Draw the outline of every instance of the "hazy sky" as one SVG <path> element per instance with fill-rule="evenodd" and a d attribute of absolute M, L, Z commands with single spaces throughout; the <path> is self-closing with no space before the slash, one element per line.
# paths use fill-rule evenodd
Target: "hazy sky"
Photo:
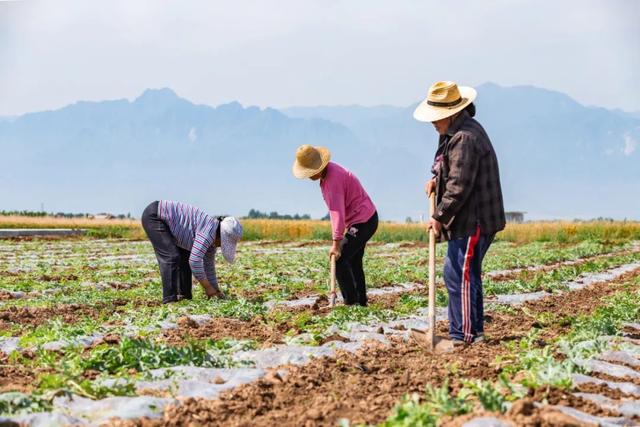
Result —
<path fill-rule="evenodd" d="M 451 79 L 470 86 L 490 81 L 503 85 L 529 84 L 565 92 L 584 104 L 640 111 L 640 0 L 494 1 L 305 0 L 251 1 L 79 1 L 50 1 L 0 2 L 0 115 L 13 115 L 31 111 L 57 108 L 75 101 L 134 97 L 149 87 L 169 87 L 192 101 L 215 105 L 237 99 L 244 104 L 276 107 L 325 104 L 407 105 L 420 99 L 434 80 Z"/>

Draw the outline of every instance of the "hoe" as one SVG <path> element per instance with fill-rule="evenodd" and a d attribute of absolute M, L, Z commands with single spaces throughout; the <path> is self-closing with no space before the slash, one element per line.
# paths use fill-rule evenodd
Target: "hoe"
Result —
<path fill-rule="evenodd" d="M 411 329 L 411 335 L 416 342 L 431 352 L 440 353 L 449 352 L 453 351 L 453 345 L 452 341 L 446 339 L 435 335 L 435 305 L 436 301 L 435 284 L 435 268 L 436 238 L 434 229 L 429 229 L 429 285 L 428 308 L 428 319 L 429 329 L 425 331 L 415 329 Z M 435 210 L 435 193 L 432 192 L 429 197 L 430 201 L 430 218 Z"/>

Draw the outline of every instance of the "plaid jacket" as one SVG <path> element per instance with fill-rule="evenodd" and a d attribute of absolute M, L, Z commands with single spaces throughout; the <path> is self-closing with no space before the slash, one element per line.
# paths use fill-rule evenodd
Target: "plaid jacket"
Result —
<path fill-rule="evenodd" d="M 433 218 L 443 223 L 448 232 L 444 238 L 451 239 L 461 238 L 475 235 L 478 224 L 482 234 L 492 235 L 505 228 L 505 217 L 497 157 L 488 136 L 482 126 L 464 110 L 449 128 L 446 135 L 441 136 L 432 172 L 436 175 L 436 208 Z"/>

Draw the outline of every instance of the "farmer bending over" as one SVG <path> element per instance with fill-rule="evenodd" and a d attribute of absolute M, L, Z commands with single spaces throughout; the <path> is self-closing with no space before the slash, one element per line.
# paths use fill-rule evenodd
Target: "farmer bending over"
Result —
<path fill-rule="evenodd" d="M 436 193 L 436 208 L 428 226 L 448 241 L 448 251 L 444 266 L 444 280 L 449 294 L 448 313 L 450 324 L 450 335 L 455 344 L 471 343 L 483 339 L 483 293 L 481 277 L 481 266 L 483 258 L 493 240 L 496 233 L 505 228 L 505 218 L 497 158 L 489 138 L 482 126 L 474 119 L 476 90 L 469 87 L 459 87 L 453 82 L 437 82 L 430 87 L 427 98 L 415 109 L 414 116 L 417 120 L 432 123 L 439 135 L 439 143 L 432 168 L 433 178 L 425 186 L 426 194 Z"/>
<path fill-rule="evenodd" d="M 160 270 L 163 287 L 163 303 L 169 303 L 192 298 L 192 273 L 203 287 L 207 297 L 225 297 L 218 286 L 215 270 L 215 257 L 216 247 L 220 247 L 226 262 L 233 263 L 235 258 L 236 246 L 242 235 L 242 225 L 233 217 L 214 217 L 195 207 L 178 202 L 161 200 L 153 202 L 142 213 L 142 225 L 154 248 Z"/>
<path fill-rule="evenodd" d="M 366 244 L 376 231 L 378 224 L 378 215 L 374 205 L 359 181 L 351 172 L 330 160 L 330 153 L 327 148 L 302 145 L 297 150 L 293 170 L 294 177 L 301 179 L 308 178 L 315 181 L 319 180 L 322 194 L 329 211 L 332 225 L 333 244 L 329 252 L 329 256 L 334 255 L 336 259 L 336 277 L 341 290 L 345 305 L 358 304 L 365 307 L 367 303 L 365 276 L 363 269 L 363 258 Z"/>

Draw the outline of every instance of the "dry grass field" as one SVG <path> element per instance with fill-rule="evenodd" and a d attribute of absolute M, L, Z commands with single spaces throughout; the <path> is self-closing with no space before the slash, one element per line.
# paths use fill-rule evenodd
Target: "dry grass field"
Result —
<path fill-rule="evenodd" d="M 541 222 L 509 223 L 506 229 L 499 234 L 497 239 L 516 243 L 524 243 L 536 241 L 563 242 L 575 242 L 587 239 L 617 240 L 622 239 L 640 239 L 640 221 L 589 221 L 581 222 L 559 221 L 539 221 Z M 89 235 L 95 237 L 116 237 L 132 239 L 141 239 L 145 237 L 139 221 L 135 219 L 100 219 L 11 216 L 0 216 L 0 228 L 89 228 Z M 303 240 L 330 240 L 330 226 L 327 221 L 311 220 L 294 221 L 290 220 L 244 219 L 244 240 L 278 240 L 282 241 Z M 374 237 L 375 241 L 389 242 L 406 241 L 427 241 L 427 235 L 423 224 L 409 224 L 390 222 L 381 222 L 378 231 Z"/>

